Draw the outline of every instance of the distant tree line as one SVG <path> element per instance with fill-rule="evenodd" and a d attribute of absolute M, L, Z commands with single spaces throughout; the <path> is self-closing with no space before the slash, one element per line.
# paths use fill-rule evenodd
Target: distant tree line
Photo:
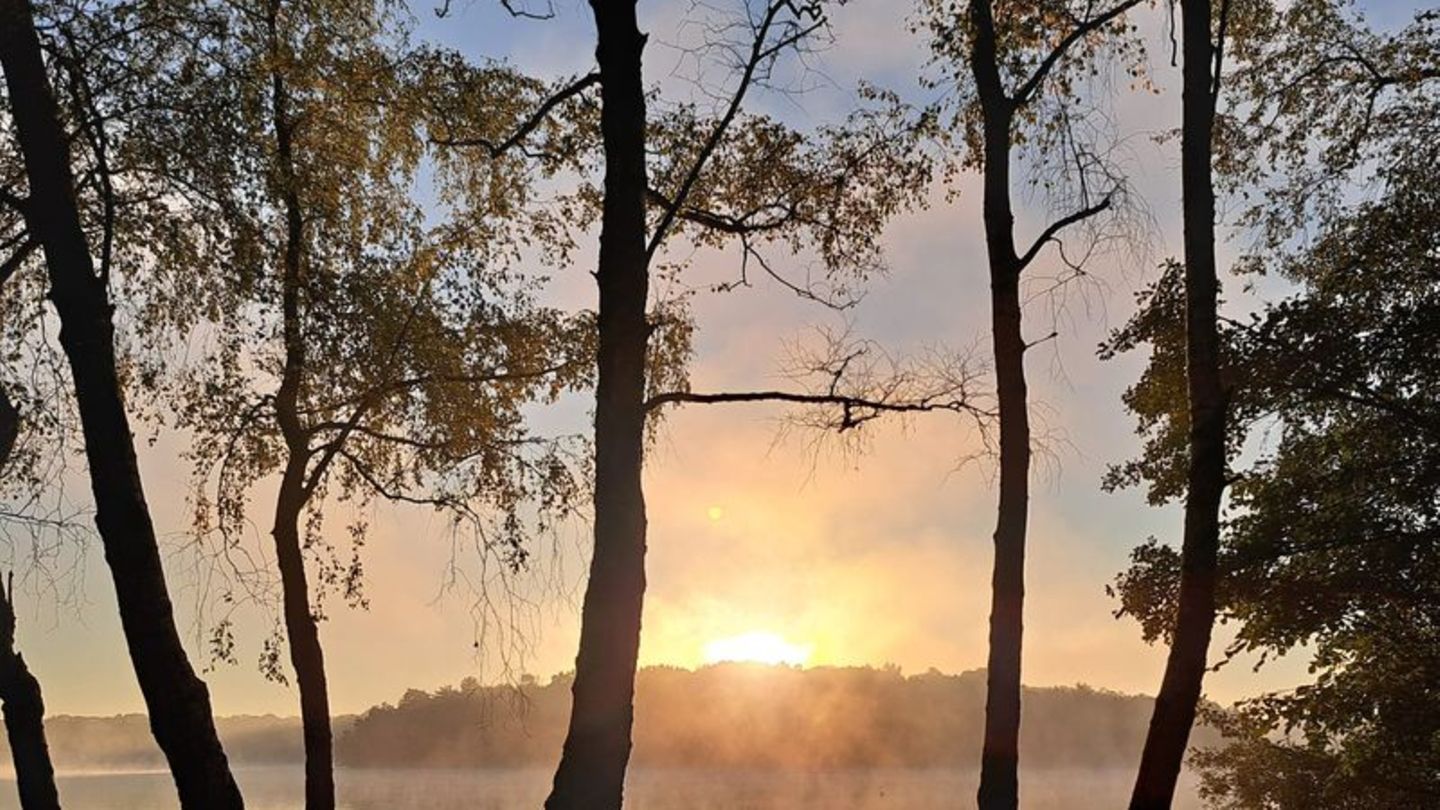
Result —
<path fill-rule="evenodd" d="M 646 667 L 637 673 L 637 726 L 635 760 L 639 765 L 792 769 L 894 767 L 978 769 L 981 756 L 978 737 L 954 732 L 983 726 L 984 674 L 980 669 L 953 676 L 936 671 L 906 676 L 896 668 L 826 667 L 802 670 L 743 664 L 718 664 L 693 671 L 671 667 Z M 410 689 L 397 702 L 335 718 L 337 763 L 347 768 L 545 766 L 563 735 L 572 675 L 562 674 L 542 683 L 528 676 L 518 685 L 482 685 L 473 678 L 431 691 Z M 1080 687 L 1026 687 L 1025 700 L 1037 718 L 1026 726 L 1021 742 L 1029 766 L 1041 768 L 1125 768 L 1138 753 L 1152 701 L 1146 697 Z M 70 770 L 131 770 L 163 767 L 163 757 L 150 738 L 143 714 L 108 717 L 51 717 L 47 724 L 52 755 L 60 768 Z M 217 730 L 232 760 L 240 766 L 294 764 L 303 754 L 300 717 L 238 716 L 217 718 Z M 1206 746 L 1219 741 L 1213 729 L 1202 729 L 1200 739 Z"/>
<path fill-rule="evenodd" d="M 47 718 L 46 727 L 51 756 L 60 771 L 111 771 L 124 772 L 147 771 L 165 767 L 164 756 L 151 737 L 146 717 L 142 713 L 110 716 L 84 716 L 58 715 Z M 217 717 L 217 731 L 232 762 L 251 766 L 292 766 L 303 758 L 302 722 L 298 716 L 286 717 L 256 715 Z M 343 733 L 354 720 L 354 715 L 340 715 L 332 720 L 337 733 Z"/>
<path fill-rule="evenodd" d="M 671 667 L 650 667 L 638 671 L 634 763 L 649 766 L 706 766 L 748 768 L 844 768 L 881 766 L 978 769 L 981 746 L 977 735 L 954 732 L 983 727 L 984 670 L 949 676 L 935 671 L 905 677 L 896 669 L 822 667 L 802 670 L 743 664 L 718 664 L 693 671 Z M 518 687 L 482 686 L 472 680 L 432 692 L 410 690 L 397 704 L 377 706 L 358 716 L 337 745 L 340 762 L 355 767 L 516 765 L 543 764 L 563 728 L 571 676 L 561 675 L 543 684 L 531 680 Z M 1152 700 L 1082 687 L 1026 688 L 1026 699 L 1037 719 L 1027 725 L 1020 744 L 1032 767 L 1112 768 L 1126 766 L 1138 754 Z"/>
<path fill-rule="evenodd" d="M 647 667 L 637 673 L 635 763 L 647 766 L 705 766 L 747 768 L 824 768 L 903 767 L 979 769 L 982 740 L 973 732 L 983 727 L 985 682 L 983 669 L 952 676 L 935 671 L 907 676 L 895 668 L 831 667 L 800 669 L 744 664 L 717 664 L 693 671 L 671 667 Z M 432 692 L 409 690 L 397 704 L 379 706 L 362 713 L 338 743 L 339 762 L 355 767 L 517 765 L 544 764 L 564 726 L 571 676 L 562 674 L 544 684 L 531 680 L 517 687 L 482 686 L 473 680 Z M 1125 768 L 1139 753 L 1152 699 L 1081 687 L 1027 688 L 1024 695 L 1034 719 L 1026 725 L 1020 741 L 1028 766 L 1040 768 Z"/>

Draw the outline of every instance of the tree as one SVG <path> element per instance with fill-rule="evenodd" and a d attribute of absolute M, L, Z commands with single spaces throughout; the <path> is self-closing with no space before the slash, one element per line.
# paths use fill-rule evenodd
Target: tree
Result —
<path fill-rule="evenodd" d="M 985 736 L 977 801 L 982 808 L 1016 808 L 1019 800 L 1018 772 L 1025 557 L 1032 443 L 1024 356 L 1031 346 L 1023 332 L 1022 283 L 1025 272 L 1047 246 L 1076 225 L 1090 224 L 1092 240 L 1100 238 L 1095 218 L 1114 212 L 1124 204 L 1124 184 L 1075 130 L 1081 113 L 1079 76 L 1111 48 L 1123 58 L 1134 45 L 1125 35 L 1130 28 L 1125 16 L 1137 0 L 1122 0 L 1113 4 L 1049 2 L 997 6 L 989 0 L 973 0 L 963 5 L 949 0 L 928 0 L 924 8 L 933 53 L 958 91 L 952 123 L 965 150 L 962 163 L 983 173 L 983 215 L 991 293 L 991 335 L 997 393 L 999 486 L 990 620 Z M 1060 192 L 1055 204 L 1063 209 L 1023 251 L 1017 246 L 1011 173 L 1013 154 L 1028 142 L 1049 189 Z M 1061 258 L 1076 277 L 1084 271 L 1061 251 Z"/>
<path fill-rule="evenodd" d="M 1218 553 L 1217 610 L 1238 629 L 1223 661 L 1246 651 L 1267 657 L 1308 647 L 1314 682 L 1244 702 L 1233 711 L 1209 713 L 1231 744 L 1194 754 L 1206 794 L 1222 807 L 1247 808 L 1421 806 L 1436 796 L 1437 668 L 1435 449 L 1437 414 L 1432 361 L 1438 303 L 1434 251 L 1440 203 L 1429 177 L 1437 155 L 1430 136 L 1440 115 L 1435 99 L 1435 15 L 1426 12 L 1401 31 L 1382 37 L 1355 24 L 1329 3 L 1303 3 L 1257 21 L 1234 80 L 1239 111 L 1225 165 L 1266 191 L 1246 214 L 1261 240 L 1245 267 L 1285 279 L 1294 291 L 1248 320 L 1223 322 L 1221 372 L 1232 393 L 1227 440 L 1235 481 Z M 1151 366 L 1126 398 L 1148 437 L 1142 457 L 1116 470 L 1112 483 L 1147 483 L 1153 501 L 1183 494 L 1184 410 L 1176 395 L 1183 370 L 1177 277 L 1171 272 L 1147 298 L 1141 313 L 1111 342 L 1114 349 L 1152 344 Z M 1149 640 L 1172 633 L 1181 567 L 1174 550 L 1152 542 L 1139 548 L 1118 583 L 1122 612 L 1139 618 Z M 1314 238 L 1295 239 L 1292 224 L 1314 221 Z M 1253 169 L 1264 153 L 1272 172 Z"/>
<path fill-rule="evenodd" d="M 1130 803 L 1132 810 L 1170 807 L 1200 698 L 1215 615 L 1221 501 L 1226 487 L 1228 393 L 1221 373 L 1222 361 L 1218 322 L 1218 279 L 1215 254 L 1215 198 L 1212 168 L 1214 132 L 1228 9 L 1222 4 L 1217 35 L 1213 30 L 1215 16 L 1208 0 L 1187 0 L 1182 5 L 1181 39 L 1182 61 L 1181 179 L 1184 236 L 1185 368 L 1188 434 L 1184 521 L 1174 632 Z"/>
<path fill-rule="evenodd" d="M 145 500 L 117 372 L 113 326 L 106 279 L 97 273 L 77 204 L 68 137 L 62 125 L 28 0 L 11 0 L 0 6 L 0 64 L 4 70 L 14 130 L 25 165 L 29 194 L 19 202 L 30 234 L 43 249 L 50 280 L 50 297 L 61 323 L 61 342 L 71 367 L 96 509 L 96 521 L 114 581 L 128 647 L 150 715 L 152 731 L 170 763 L 183 807 L 238 808 L 243 804 L 215 730 L 207 690 L 192 669 L 176 630 L 153 526 Z"/>
<path fill-rule="evenodd" d="M 13 605 L 13 573 L 0 591 L 0 694 L 21 804 L 27 810 L 41 810 L 60 807 L 44 727 L 44 703 L 39 682 L 15 647 L 15 617 Z M 4 385 L 0 385 L 0 485 L 7 489 L 19 478 L 22 486 L 35 483 L 34 458 L 22 458 L 13 463 L 22 423 L 21 413 L 6 391 Z M 6 262 L 4 270 L 0 270 L 0 284 L 4 286 L 33 252 L 33 244 L 27 238 Z M 34 517 L 21 512 L 5 515 L 6 520 L 26 520 Z"/>
<path fill-rule="evenodd" d="M 651 325 L 647 322 L 649 257 L 646 242 L 646 104 L 642 73 L 643 36 L 637 28 L 635 1 L 597 2 L 591 2 L 596 24 L 601 107 L 601 129 L 605 166 L 599 258 L 595 275 L 599 289 L 596 403 L 594 421 L 594 550 L 584 600 L 570 724 L 546 808 L 619 808 L 630 747 L 634 683 L 644 587 L 645 516 L 641 472 L 643 462 L 645 371 Z"/>
<path fill-rule="evenodd" d="M 69 564 L 90 533 L 84 508 L 71 502 L 65 490 L 69 461 L 75 455 L 71 437 L 77 430 L 75 409 L 67 394 L 69 380 L 62 351 L 55 342 L 46 306 L 44 269 L 38 260 L 38 244 L 30 235 L 20 212 L 7 204 L 0 207 L 1 250 L 8 251 L 0 267 L 0 352 L 6 359 L 0 387 L 0 505 L 0 528 L 12 542 L 24 536 L 26 561 L 62 591 L 76 585 L 48 574 Z M 9 177 L 23 173 L 18 154 L 4 155 Z"/>
<path fill-rule="evenodd" d="M 13 574 L 0 594 L 0 694 L 21 804 L 23 810 L 58 810 L 60 805 L 44 728 L 44 704 L 39 683 L 14 645 L 15 617 L 13 606 Z M 8 401 L 0 393 L 0 467 L 14 442 L 11 426 L 17 423 Z"/>
<path fill-rule="evenodd" d="M 674 402 L 781 400 L 780 392 L 714 395 L 693 395 L 674 371 L 688 355 L 689 322 L 673 310 L 649 314 L 649 269 L 669 238 L 688 228 L 693 242 L 713 245 L 737 240 L 745 258 L 740 284 L 752 259 L 768 273 L 785 278 L 758 252 L 761 245 L 816 246 L 828 274 L 862 276 L 876 267 L 878 230 L 889 215 L 911 202 L 929 166 L 914 151 L 916 126 L 880 115 L 865 139 L 837 129 L 813 147 L 771 120 L 741 114 L 747 92 L 766 83 L 778 59 L 825 29 L 824 6 L 781 0 L 746 9 L 745 19 L 717 30 L 740 35 L 743 41 L 710 43 L 738 56 L 735 82 L 715 116 L 699 116 L 690 108 L 649 121 L 641 69 L 645 38 L 637 28 L 635 1 L 594 2 L 604 175 L 603 191 L 586 195 L 600 200 L 600 253 L 596 274 L 599 293 L 595 427 L 594 552 L 584 601 L 570 724 L 547 808 L 619 808 L 631 745 L 634 685 L 645 580 L 645 507 L 641 479 L 648 414 Z M 791 401 L 838 405 L 848 414 L 883 403 L 855 401 L 833 389 Z M 813 288 L 789 283 L 801 295 L 816 297 Z M 947 397 L 929 405 L 954 409 Z M 773 171 L 753 172 L 760 159 Z"/>
<path fill-rule="evenodd" d="M 278 572 L 284 638 L 299 695 L 304 729 L 307 809 L 335 806 L 330 707 L 319 625 L 327 592 L 363 605 L 364 512 L 346 527 L 353 548 L 349 560 L 340 559 L 323 530 L 327 509 L 348 503 L 358 512 L 377 499 L 437 509 L 481 535 L 486 551 L 517 571 L 526 562 L 528 530 L 575 507 L 572 455 L 566 443 L 527 433 L 522 410 L 588 380 L 589 322 L 535 306 L 532 282 L 514 271 L 526 240 L 543 240 L 546 255 L 564 255 L 555 213 L 527 206 L 525 161 L 495 154 L 480 168 L 430 151 L 435 84 L 459 76 L 490 103 L 454 112 L 489 138 L 509 127 L 534 88 L 511 70 L 469 71 L 449 54 L 405 49 L 403 27 L 386 4 L 324 3 L 292 4 L 275 0 L 258 9 L 195 2 L 163 37 L 175 53 L 161 85 L 180 108 L 205 110 L 210 131 L 192 144 L 190 126 L 165 112 L 125 143 L 123 157 L 152 166 L 178 202 L 169 221 L 185 232 L 160 259 L 167 264 L 189 261 L 185 272 L 144 276 L 132 282 L 147 306 L 141 328 L 166 343 L 189 343 L 184 363 L 159 353 L 141 358 L 143 379 L 168 398 L 175 424 L 193 435 L 195 533 L 218 542 L 220 560 L 239 558 L 252 489 L 264 479 L 279 476 L 270 533 Z M 419 167 L 432 156 L 443 206 L 428 212 L 415 200 Z M 252 571 L 238 570 L 223 598 L 235 603 L 250 597 Z M 267 675 L 283 680 L 279 638 L 271 638 L 261 659 Z M 225 615 L 213 637 L 220 657 L 231 656 L 233 642 Z"/>

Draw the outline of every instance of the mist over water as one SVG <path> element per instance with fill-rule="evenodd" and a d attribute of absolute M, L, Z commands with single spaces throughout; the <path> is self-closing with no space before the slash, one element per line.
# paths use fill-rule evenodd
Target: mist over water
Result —
<path fill-rule="evenodd" d="M 832 810 L 914 810 L 962 807 L 972 804 L 979 774 L 927 769 L 855 769 L 805 772 L 676 768 L 641 768 L 633 770 L 627 782 L 627 807 L 631 810 L 790 810 L 808 808 Z M 541 807 L 550 783 L 551 769 L 538 767 L 470 770 L 414 769 L 341 769 L 337 775 L 340 810 L 506 810 Z M 1134 774 L 1127 770 L 1049 769 L 1022 773 L 1022 809 L 1034 810 L 1107 810 L 1124 805 Z M 167 810 L 178 806 L 168 772 L 61 775 L 58 780 L 63 804 L 68 810 Z M 303 773 L 299 767 L 237 768 L 248 810 L 303 810 Z M 1194 780 L 1185 779 L 1176 802 L 1175 810 L 1199 810 L 1202 806 L 1195 794 Z M 0 810 L 19 809 L 13 780 L 0 781 Z"/>
<path fill-rule="evenodd" d="M 627 810 L 920 810 L 972 807 L 977 786 L 985 681 L 984 672 L 903 674 L 898 668 L 844 667 L 799 668 L 728 663 L 699 668 L 647 667 L 637 674 L 635 741 L 627 783 Z M 564 673 L 543 684 L 530 678 L 518 686 L 483 686 L 473 679 L 429 691 L 410 689 L 396 701 L 336 719 L 340 810 L 536 810 L 547 797 L 571 702 L 571 677 Z M 1126 805 L 1151 709 L 1151 698 L 1083 687 L 1025 687 L 1026 718 L 1021 737 L 1023 810 L 1112 810 Z M 69 810 L 166 810 L 177 807 L 172 781 L 143 715 L 104 717 L 57 716 L 47 720 L 47 735 L 58 770 L 62 803 Z M 245 794 L 247 810 L 303 810 L 302 734 L 298 718 L 267 716 L 220 717 L 217 726 Z M 13 782 L 0 781 L 0 810 L 19 809 Z M 1188 780 L 1175 810 L 1199 810 L 1194 781 Z M 1191 739 L 1197 746 L 1214 742 L 1215 731 L 1201 727 Z"/>

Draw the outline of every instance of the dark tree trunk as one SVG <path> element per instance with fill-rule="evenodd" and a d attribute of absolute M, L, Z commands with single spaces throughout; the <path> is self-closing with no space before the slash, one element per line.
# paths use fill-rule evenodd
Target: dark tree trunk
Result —
<path fill-rule="evenodd" d="M 15 618 L 9 587 L 0 587 L 0 696 L 22 810 L 57 810 L 60 806 L 43 723 L 44 707 L 40 686 L 21 656 L 14 648 Z M 4 470 L 18 436 L 20 416 L 4 391 L 0 387 L 0 471 Z"/>
<path fill-rule="evenodd" d="M 105 280 L 97 276 L 79 219 L 66 139 L 50 87 L 28 0 L 0 0 L 0 63 L 4 69 L 14 123 L 29 182 L 25 221 L 44 251 L 51 285 L 50 296 L 61 322 L 60 342 L 69 360 L 82 427 L 99 532 L 112 575 L 126 641 L 148 711 L 153 734 L 167 758 L 184 808 L 223 810 L 244 806 L 214 726 L 208 691 L 191 666 L 177 632 L 152 521 L 146 503 L 117 373 L 111 312 Z"/>
<path fill-rule="evenodd" d="M 645 208 L 646 178 L 645 130 L 646 114 L 641 65 L 645 38 L 637 28 L 635 0 L 591 0 L 598 33 L 597 59 L 601 75 L 602 133 L 606 165 L 599 262 L 598 371 L 595 429 L 594 554 L 584 601 L 570 724 L 562 756 L 546 806 L 550 810 L 612 810 L 621 806 L 625 772 L 631 748 L 634 685 L 645 581 L 646 519 L 642 480 L 648 279 Z"/>
<path fill-rule="evenodd" d="M 39 682 L 29 670 L 22 655 L 14 649 L 15 616 L 8 587 L 0 587 L 0 693 L 8 741 L 11 749 L 21 807 L 25 810 L 59 810 L 60 805 L 43 724 L 44 706 Z M 0 391 L 0 466 L 2 466 L 13 443 L 6 444 L 6 418 L 15 413 Z"/>
<path fill-rule="evenodd" d="M 1216 610 L 1215 598 L 1219 539 L 1219 514 L 1225 482 L 1226 399 L 1220 375 L 1217 312 L 1218 283 L 1214 244 L 1215 203 L 1211 167 L 1215 96 L 1211 72 L 1214 53 L 1211 35 L 1211 5 L 1209 0 L 1184 0 L 1182 13 L 1183 78 L 1182 110 L 1182 170 L 1186 303 L 1186 344 L 1190 450 L 1182 546 L 1182 566 L 1176 624 L 1163 678 L 1151 720 L 1130 807 L 1134 810 L 1159 810 L 1170 807 L 1199 701 Z"/>
<path fill-rule="evenodd" d="M 17 441 L 20 426 L 19 413 L 11 401 L 3 386 L 0 386 L 0 472 L 2 474 Z"/>
<path fill-rule="evenodd" d="M 300 522 L 312 489 L 306 475 L 311 455 L 309 435 L 300 418 L 300 398 L 307 357 L 300 301 L 305 282 L 304 252 L 305 248 L 304 218 L 297 184 L 293 126 L 285 80 L 278 70 L 271 77 L 273 127 L 275 131 L 281 202 L 287 222 L 281 271 L 284 360 L 281 383 L 275 397 L 275 412 L 288 455 L 277 498 L 273 536 L 280 574 L 287 641 L 300 698 L 305 756 L 305 793 L 307 810 L 331 810 L 335 807 L 332 732 L 325 667 L 316 618 L 311 611 L 301 541 Z M 278 56 L 280 45 L 278 26 L 279 0 L 269 4 L 267 23 L 274 53 Z"/>
<path fill-rule="evenodd" d="M 316 620 L 310 608 L 299 527 L 304 501 L 294 464 L 288 466 L 282 480 L 272 535 L 274 540 L 281 580 L 287 641 L 300 699 L 305 756 L 305 793 L 307 810 L 333 810 L 335 803 L 332 732 L 324 658 Z M 303 461 L 298 469 L 303 475 Z"/>
<path fill-rule="evenodd" d="M 1018 745 L 1021 716 L 1021 667 L 1023 632 L 1024 567 L 1028 509 L 1028 483 L 1031 452 L 1019 282 L 1023 266 L 1015 248 L 1010 181 L 1011 131 L 1014 107 L 1003 86 L 998 67 L 993 19 L 989 0 L 973 0 L 970 11 L 976 33 L 970 61 L 984 117 L 983 214 L 991 286 L 992 336 L 998 394 L 999 444 L 999 501 L 995 533 L 987 679 L 986 719 L 977 805 L 984 810 L 1014 810 L 1018 804 Z"/>

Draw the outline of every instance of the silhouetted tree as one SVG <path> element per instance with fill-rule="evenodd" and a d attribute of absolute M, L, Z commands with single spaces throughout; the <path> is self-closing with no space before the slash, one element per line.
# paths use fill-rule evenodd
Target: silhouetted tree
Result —
<path fill-rule="evenodd" d="M 0 471 L 3 471 L 9 460 L 18 438 L 20 426 L 20 416 L 18 411 L 3 388 L 0 388 Z"/>
<path fill-rule="evenodd" d="M 1131 46 L 1125 15 L 1139 0 L 1125 0 L 1112 4 L 1048 2 L 997 5 L 989 0 L 928 0 L 924 8 L 933 51 L 959 92 L 953 124 L 964 147 L 963 164 L 980 169 L 983 176 L 983 216 L 991 294 L 991 333 L 997 394 L 999 483 L 987 673 L 989 679 L 979 807 L 1012 809 L 1017 807 L 1025 557 L 1032 441 L 1024 355 L 1031 346 L 1023 332 L 1022 283 L 1025 272 L 1050 242 L 1059 243 L 1062 232 L 1122 206 L 1125 190 L 1092 146 L 1079 139 L 1073 126 L 1080 117 L 1078 78 L 1110 47 L 1123 57 Z M 1016 243 L 1011 173 L 1014 154 L 1028 140 L 1042 171 L 1056 172 L 1067 191 L 1057 203 L 1068 208 L 1022 250 Z M 1069 273 L 1082 272 L 1060 253 Z M 1058 166 L 1045 167 L 1058 154 Z"/>
<path fill-rule="evenodd" d="M 447 53 L 407 50 L 403 20 L 386 3 L 292 3 L 270 0 L 260 8 L 194 2 L 174 24 L 172 68 L 156 78 L 179 107 L 207 108 L 212 125 L 197 144 L 186 127 L 158 114 L 153 128 L 126 141 L 126 155 L 154 163 L 180 209 L 172 220 L 189 235 L 156 251 L 162 264 L 189 262 L 189 273 L 145 275 L 131 281 L 147 302 L 172 302 L 147 309 L 142 327 L 166 341 L 202 339 L 177 363 L 159 354 L 144 359 L 144 379 L 169 398 L 175 420 L 194 435 L 195 533 L 217 535 L 223 561 L 241 541 L 251 490 L 261 479 L 279 474 L 270 535 L 278 568 L 284 634 L 305 725 L 306 807 L 327 810 L 335 805 L 330 707 L 319 627 L 325 593 L 339 591 L 351 604 L 363 604 L 361 548 L 368 532 L 363 517 L 347 526 L 354 552 L 340 561 L 323 531 L 326 503 L 383 500 L 435 508 L 485 534 L 486 549 L 514 569 L 525 564 L 526 508 L 539 505 L 539 521 L 575 506 L 569 452 L 564 443 L 526 433 L 521 410 L 588 379 L 589 322 L 534 306 L 530 284 L 513 274 L 522 241 L 554 236 L 553 213 L 527 215 L 524 161 L 488 160 L 483 170 L 461 165 L 454 154 L 436 157 L 436 186 L 462 215 L 431 225 L 416 198 L 417 171 L 428 157 L 432 108 L 421 100 L 439 79 L 464 71 Z M 512 123 L 534 87 L 507 70 L 492 70 L 471 90 L 495 104 L 469 112 L 490 136 Z M 279 638 L 270 639 L 261 660 L 267 675 L 282 679 Z M 227 600 L 249 598 L 248 571 L 234 571 Z M 233 650 L 226 616 L 212 637 L 222 658 Z M 564 255 L 559 238 L 544 251 Z"/>
<path fill-rule="evenodd" d="M 636 0 L 593 1 L 601 106 L 601 133 L 605 166 L 599 258 L 595 275 L 599 289 L 595 423 L 594 550 L 584 598 L 569 730 L 546 808 L 619 808 L 631 743 L 634 683 L 643 595 L 646 522 L 641 477 L 644 438 L 647 344 L 652 326 L 647 322 L 648 301 L 646 104 L 641 65 L 645 41 L 636 24 Z"/>
<path fill-rule="evenodd" d="M 1212 173 L 1217 98 L 1219 93 L 1228 4 L 1221 4 L 1217 36 L 1214 10 L 1209 0 L 1183 0 L 1181 18 L 1182 83 L 1181 166 L 1184 259 L 1185 367 L 1188 436 L 1184 520 L 1175 624 L 1165 669 L 1130 803 L 1131 810 L 1160 810 L 1170 807 L 1199 703 L 1215 615 L 1221 502 L 1227 483 L 1227 390 L 1221 375 L 1222 362 L 1217 310 L 1219 288 L 1215 252 L 1215 196 Z"/>
<path fill-rule="evenodd" d="M 46 739 L 43 698 L 40 684 L 15 646 L 15 623 L 13 572 L 0 587 L 0 695 L 21 805 L 25 810 L 59 808 L 58 793 Z M 69 521 L 62 515 L 49 516 L 31 511 L 43 496 L 35 491 L 54 484 L 52 473 L 64 466 L 48 464 L 40 456 L 59 448 L 54 444 L 17 455 L 20 433 L 26 425 L 44 434 L 64 417 L 53 415 L 47 420 L 25 419 L 4 386 L 0 383 L 0 492 L 26 494 L 16 509 L 6 508 L 2 518 L 6 523 L 29 524 L 38 546 L 31 550 L 35 558 L 43 559 L 47 551 L 38 545 L 39 528 L 54 528 L 63 540 Z M 0 287 L 6 291 L 5 314 L 15 320 L 5 336 L 13 362 L 37 347 L 33 337 L 41 311 L 16 300 L 28 292 L 21 280 L 13 281 L 34 254 L 37 246 L 20 217 L 17 234 L 7 243 L 13 250 L 0 267 Z M 26 391 L 32 404 L 42 403 L 53 391 L 32 389 Z M 48 402 L 54 411 L 65 411 L 64 403 Z M 55 359 L 41 349 L 47 360 Z"/>
<path fill-rule="evenodd" d="M 1230 463 L 1245 465 L 1233 475 L 1233 515 L 1224 523 L 1217 558 L 1216 609 L 1238 632 L 1223 661 L 1244 651 L 1270 656 L 1308 645 L 1314 682 L 1244 702 L 1234 711 L 1209 714 L 1232 739 L 1231 745 L 1196 754 L 1205 792 L 1221 806 L 1236 808 L 1335 806 L 1375 807 L 1423 806 L 1437 794 L 1434 740 L 1440 717 L 1433 691 L 1437 668 L 1437 540 L 1434 496 L 1437 426 L 1433 352 L 1440 309 L 1434 251 L 1440 208 L 1434 185 L 1437 61 L 1436 15 L 1422 12 L 1410 26 L 1387 36 L 1370 32 L 1332 3 L 1316 1 L 1256 15 L 1234 50 L 1243 61 L 1227 82 L 1235 91 L 1233 132 L 1219 151 L 1229 182 L 1263 190 L 1243 219 L 1258 230 L 1259 247 L 1243 265 L 1294 284 L 1294 292 L 1247 320 L 1221 322 L 1222 373 L 1231 397 L 1227 440 Z M 1111 484 L 1146 483 L 1153 502 L 1176 498 L 1186 491 L 1186 410 L 1178 395 L 1184 371 L 1184 293 L 1173 268 L 1145 298 L 1143 310 L 1111 340 L 1112 351 L 1148 343 L 1154 348 L 1145 375 L 1125 397 L 1147 436 L 1143 457 L 1112 472 Z M 1123 612 L 1140 619 L 1147 640 L 1173 635 L 1184 557 L 1153 541 L 1139 548 L 1118 583 Z M 1238 454 L 1258 425 L 1270 436 L 1251 461 Z M 1294 239 L 1297 226 L 1313 228 L 1315 238 Z"/>
<path fill-rule="evenodd" d="M 0 695 L 21 805 L 24 810 L 58 810 L 60 805 L 44 729 L 44 705 L 40 685 L 15 647 L 15 615 L 13 605 L 13 573 L 0 591 Z M 19 423 L 7 399 L 0 391 L 0 468 L 4 463 L 14 439 L 13 426 Z"/>
<path fill-rule="evenodd" d="M 58 795 L 54 781 L 54 772 L 45 738 L 43 700 L 40 685 L 15 647 L 15 615 L 13 605 L 13 573 L 0 590 L 0 694 L 21 803 L 25 810 L 59 808 Z M 21 414 L 0 384 L 0 480 L 8 484 L 12 473 L 11 460 L 21 428 Z M 0 272 L 1 287 L 30 251 L 22 250 L 6 261 L 8 272 Z"/>
<path fill-rule="evenodd" d="M 723 43 L 739 55 L 735 85 L 713 118 L 683 107 L 678 114 L 649 119 L 641 68 L 646 37 L 638 31 L 634 0 L 615 3 L 593 0 L 601 107 L 600 130 L 605 185 L 600 193 L 599 303 L 595 429 L 594 552 L 584 601 L 570 724 L 547 808 L 619 808 L 631 745 L 634 685 L 645 580 L 645 506 L 641 482 L 647 414 L 671 403 L 757 399 L 763 395 L 691 395 L 677 371 L 689 353 L 689 322 L 674 310 L 648 315 L 650 265 L 672 235 L 689 228 L 692 242 L 713 245 L 736 239 L 747 261 L 755 260 L 771 275 L 784 279 L 758 252 L 758 245 L 816 246 L 829 273 L 863 275 L 877 266 L 876 234 L 888 215 L 914 199 L 920 185 L 907 181 L 928 178 L 928 164 L 913 152 L 913 129 L 881 116 L 868 140 L 838 129 L 813 146 L 772 120 L 742 115 L 745 94 L 768 79 L 777 60 L 826 28 L 823 5 L 779 1 L 744 10 L 747 18 L 721 31 L 743 31 L 743 42 Z M 798 401 L 846 406 L 833 390 Z M 816 296 L 812 288 L 788 284 L 801 295 Z"/>
<path fill-rule="evenodd" d="M 61 323 L 60 341 L 70 363 L 96 508 L 96 520 L 116 588 L 122 624 L 156 738 L 167 757 L 185 808 L 239 808 L 243 803 L 214 730 L 208 692 L 191 667 L 176 630 L 153 526 L 144 496 L 116 366 L 114 332 L 106 277 L 97 274 L 77 204 L 68 137 L 61 121 L 28 0 L 10 0 L 0 6 L 0 64 L 4 70 L 13 126 L 26 169 L 29 196 L 17 201 L 31 235 L 42 247 L 50 277 L 50 297 Z"/>

